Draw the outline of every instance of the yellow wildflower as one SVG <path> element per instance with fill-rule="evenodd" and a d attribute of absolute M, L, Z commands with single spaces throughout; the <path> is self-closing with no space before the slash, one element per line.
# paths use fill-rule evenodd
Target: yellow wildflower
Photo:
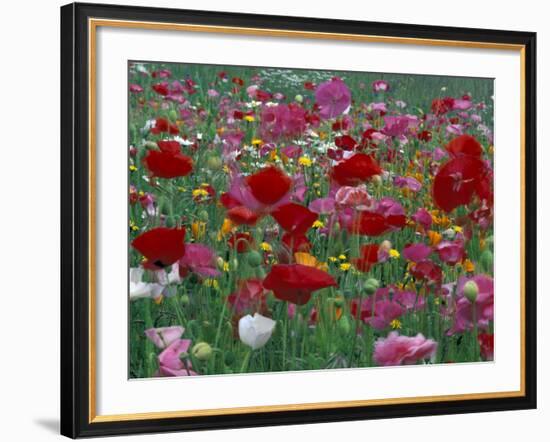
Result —
<path fill-rule="evenodd" d="M 324 226 L 324 223 L 322 221 L 318 220 L 317 220 L 313 223 L 312 227 L 316 229 L 321 228 L 325 227 Z"/>
<path fill-rule="evenodd" d="M 451 228 L 457 233 L 462 233 L 463 230 L 462 227 L 456 225 Z"/>
<path fill-rule="evenodd" d="M 312 163 L 312 161 L 309 157 L 303 156 L 298 159 L 298 163 L 303 166 L 306 167 L 311 167 Z"/>
<path fill-rule="evenodd" d="M 250 115 L 246 115 L 245 117 L 244 115 L 244 120 L 248 122 L 253 122 L 255 121 L 255 117 Z"/>
<path fill-rule="evenodd" d="M 263 251 L 270 252 L 272 251 L 272 248 L 270 244 L 266 242 L 262 242 L 260 245 L 260 247 Z"/>
<path fill-rule="evenodd" d="M 130 165 L 129 168 L 129 170 L 133 172 L 138 170 L 138 168 L 134 165 Z"/>
<path fill-rule="evenodd" d="M 396 259 L 400 257 L 400 253 L 395 249 L 390 249 L 389 254 L 390 258 Z"/>
<path fill-rule="evenodd" d="M 390 327 L 391 325 L 392 329 L 401 329 L 402 327 L 402 322 L 397 319 L 395 319 L 390 322 Z"/>
<path fill-rule="evenodd" d="M 351 268 L 351 264 L 349 263 L 341 263 L 339 267 L 341 271 L 347 271 Z"/>
<path fill-rule="evenodd" d="M 251 142 L 252 145 L 257 146 L 262 144 L 263 142 L 262 140 L 257 138 L 253 138 Z"/>
<path fill-rule="evenodd" d="M 339 260 L 345 260 L 347 259 L 346 255 L 342 254 L 341 253 L 338 257 Z"/>
<path fill-rule="evenodd" d="M 192 191 L 192 194 L 193 198 L 203 198 L 208 197 L 209 194 L 207 190 L 201 188 L 197 188 Z"/>
<path fill-rule="evenodd" d="M 335 262 L 339 259 L 335 258 L 337 257 L 332 256 L 328 257 L 328 260 L 331 262 Z"/>

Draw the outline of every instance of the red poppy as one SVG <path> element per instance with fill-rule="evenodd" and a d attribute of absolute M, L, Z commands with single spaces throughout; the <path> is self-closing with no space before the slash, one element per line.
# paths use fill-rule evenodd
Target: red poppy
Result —
<path fill-rule="evenodd" d="M 344 150 L 349 151 L 353 150 L 357 147 L 358 143 L 356 142 L 354 138 L 348 135 L 345 135 L 337 137 L 334 140 L 336 146 Z"/>
<path fill-rule="evenodd" d="M 427 142 L 431 141 L 432 137 L 432 133 L 430 131 L 424 130 L 417 134 L 417 138 L 422 141 Z"/>
<path fill-rule="evenodd" d="M 163 151 L 149 150 L 143 160 L 145 165 L 151 173 L 152 176 L 163 178 L 172 178 L 189 175 L 193 168 L 193 163 L 191 158 L 182 154 L 175 154 Z"/>
<path fill-rule="evenodd" d="M 452 159 L 441 167 L 434 179 L 432 192 L 435 203 L 442 209 L 447 212 L 451 212 L 456 207 L 469 204 L 475 191 L 479 191 L 481 193 L 486 173 L 486 167 L 483 161 L 477 158 L 470 156 L 462 156 Z"/>
<path fill-rule="evenodd" d="M 256 199 L 262 203 L 267 205 L 271 205 L 276 203 L 288 193 L 292 184 L 292 180 L 281 170 L 274 166 L 269 166 L 246 178 L 246 182 L 250 188 L 251 192 Z"/>
<path fill-rule="evenodd" d="M 442 115 L 452 110 L 454 103 L 455 100 L 451 97 L 445 97 L 441 99 L 434 99 L 432 102 L 431 109 L 434 114 L 438 115 Z"/>
<path fill-rule="evenodd" d="M 260 279 L 248 279 L 246 280 L 241 280 L 238 284 L 237 291 L 229 295 L 227 299 L 229 303 L 237 314 L 242 315 L 246 313 L 264 312 L 267 308 L 266 298 L 264 288 Z"/>
<path fill-rule="evenodd" d="M 151 129 L 151 133 L 156 134 L 161 134 L 159 133 L 167 132 L 173 135 L 175 135 L 179 134 L 179 130 L 177 126 L 173 124 L 170 124 L 169 121 L 163 118 L 157 118 L 155 121 L 155 125 Z"/>
<path fill-rule="evenodd" d="M 350 233 L 371 236 L 379 236 L 393 229 L 402 228 L 406 225 L 406 217 L 403 215 L 393 215 L 385 216 L 379 213 L 364 211 L 359 211 L 355 217 L 349 229 Z"/>
<path fill-rule="evenodd" d="M 162 140 L 164 141 L 158 141 L 157 144 L 160 150 L 164 152 L 174 154 L 181 153 L 180 143 L 176 141 Z"/>
<path fill-rule="evenodd" d="M 378 263 L 378 258 L 379 246 L 375 244 L 369 244 L 361 246 L 360 257 L 358 258 L 352 258 L 351 263 L 359 270 L 363 272 L 368 272 L 374 264 Z"/>
<path fill-rule="evenodd" d="M 339 184 L 345 186 L 356 186 L 366 181 L 373 176 L 382 173 L 382 170 L 376 161 L 369 155 L 361 153 L 356 153 L 351 157 L 339 163 L 333 167 L 331 177 Z"/>
<path fill-rule="evenodd" d="M 299 234 L 285 233 L 281 239 L 282 243 L 290 250 L 291 250 L 293 254 L 299 252 L 309 252 L 311 248 L 311 244 L 308 239 L 304 234 Z"/>
<path fill-rule="evenodd" d="M 173 264 L 181 258 L 185 252 L 185 245 L 184 241 L 186 232 L 184 228 L 175 228 L 157 227 L 143 233 L 132 241 L 132 246 L 142 254 L 147 259 L 142 265 L 146 268 L 157 270 Z"/>
<path fill-rule="evenodd" d="M 320 289 L 333 286 L 337 286 L 335 279 L 327 273 L 316 268 L 299 264 L 278 264 L 273 266 L 270 272 L 264 280 L 263 285 L 267 290 L 272 290 L 277 298 L 286 301 L 299 305 L 305 305 L 309 300 L 313 292 Z"/>
<path fill-rule="evenodd" d="M 410 272 L 416 279 L 425 281 L 429 284 L 441 285 L 443 275 L 442 270 L 438 265 L 429 260 L 425 260 L 415 264 L 410 268 Z"/>
<path fill-rule="evenodd" d="M 484 360 L 493 360 L 494 354 L 494 335 L 483 333 L 478 333 L 478 341 L 480 348 L 480 354 Z"/>
<path fill-rule="evenodd" d="M 305 207 L 295 203 L 289 203 L 280 207 L 271 214 L 284 230 L 293 234 L 305 234 L 307 231 L 318 218 L 317 214 Z"/>
<path fill-rule="evenodd" d="M 169 93 L 168 85 L 166 82 L 162 82 L 162 83 L 153 84 L 152 87 L 153 90 L 157 93 L 163 96 L 167 96 Z"/>
<path fill-rule="evenodd" d="M 244 81 L 241 78 L 237 77 L 233 77 L 231 82 L 237 85 L 242 86 L 244 85 Z"/>
<path fill-rule="evenodd" d="M 483 152 L 482 146 L 480 144 L 472 135 L 463 134 L 454 139 L 450 141 L 446 148 L 452 157 L 469 156 L 480 158 Z"/>
<path fill-rule="evenodd" d="M 304 88 L 307 90 L 315 90 L 316 88 L 316 84 L 312 82 L 308 81 L 307 80 L 304 84 Z"/>
<path fill-rule="evenodd" d="M 249 251 L 255 246 L 255 241 L 253 237 L 248 233 L 236 233 L 232 234 L 228 241 L 228 245 L 232 248 L 237 250 L 238 253 L 244 253 Z"/>
<path fill-rule="evenodd" d="M 241 225 L 247 225 L 251 226 L 255 225 L 260 217 L 260 215 L 245 206 L 241 205 L 232 208 L 228 210 L 226 216 L 232 221 L 236 224 Z"/>

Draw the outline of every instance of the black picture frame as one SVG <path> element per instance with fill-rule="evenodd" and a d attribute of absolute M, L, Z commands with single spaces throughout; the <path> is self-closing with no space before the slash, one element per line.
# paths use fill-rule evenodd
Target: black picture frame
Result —
<path fill-rule="evenodd" d="M 156 8 L 72 3 L 61 8 L 61 434 L 72 438 L 110 435 L 277 425 L 479 412 L 536 408 L 536 192 L 536 33 L 525 32 L 339 20 Z M 521 45 L 524 47 L 525 115 L 524 242 L 525 339 L 524 346 L 525 396 L 492 398 L 352 407 L 207 416 L 94 422 L 90 422 L 89 367 L 89 260 L 90 246 L 88 237 L 90 188 L 88 179 L 89 157 L 87 148 L 89 135 L 88 21 L 90 17 L 122 20 L 288 30 L 324 33 L 336 33 Z"/>

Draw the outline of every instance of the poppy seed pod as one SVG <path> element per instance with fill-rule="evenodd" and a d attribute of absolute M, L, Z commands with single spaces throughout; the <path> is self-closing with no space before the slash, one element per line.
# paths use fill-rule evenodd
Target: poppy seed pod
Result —
<path fill-rule="evenodd" d="M 369 295 L 373 295 L 379 287 L 379 281 L 373 278 L 369 278 L 366 282 L 365 280 L 364 287 L 363 285 L 365 292 Z"/>
<path fill-rule="evenodd" d="M 489 250 L 485 250 L 480 256 L 480 262 L 484 270 L 487 272 L 491 271 L 493 268 L 493 261 L 494 263 L 493 253 Z"/>
<path fill-rule="evenodd" d="M 201 361 L 205 361 L 209 360 L 212 355 L 212 351 L 213 352 L 211 347 L 208 343 L 204 342 L 198 342 L 192 349 L 192 355 L 197 359 Z"/>
<path fill-rule="evenodd" d="M 213 171 L 220 170 L 223 165 L 222 159 L 219 157 L 212 156 L 207 159 L 207 168 Z"/>
<path fill-rule="evenodd" d="M 338 329 L 342 334 L 347 335 L 351 330 L 351 323 L 348 316 L 342 316 L 338 321 L 337 325 Z"/>
<path fill-rule="evenodd" d="M 248 264 L 252 267 L 259 267 L 262 263 L 263 259 L 260 253 L 256 251 L 250 251 L 247 258 Z"/>
<path fill-rule="evenodd" d="M 302 103 L 303 101 L 303 96 L 299 94 L 295 96 L 295 101 L 299 103 Z"/>
<path fill-rule="evenodd" d="M 464 295 L 472 304 L 475 303 L 479 292 L 479 288 L 475 281 L 469 281 L 464 284 L 463 291 Z"/>
<path fill-rule="evenodd" d="M 372 177 L 372 181 L 374 185 L 379 186 L 382 184 L 382 177 L 379 175 L 373 175 Z"/>

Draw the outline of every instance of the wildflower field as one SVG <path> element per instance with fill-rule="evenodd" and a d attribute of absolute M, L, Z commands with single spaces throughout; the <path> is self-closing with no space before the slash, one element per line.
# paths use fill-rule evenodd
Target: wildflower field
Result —
<path fill-rule="evenodd" d="M 180 376 L 489 361 L 493 359 L 493 81 L 488 79 L 225 66 L 132 62 L 129 66 L 129 378 Z"/>

